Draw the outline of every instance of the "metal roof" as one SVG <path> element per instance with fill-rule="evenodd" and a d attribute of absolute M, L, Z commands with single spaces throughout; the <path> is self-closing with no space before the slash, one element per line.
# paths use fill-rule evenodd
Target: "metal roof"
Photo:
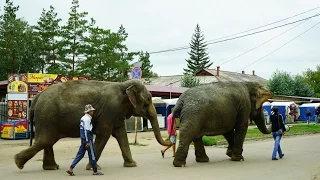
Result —
<path fill-rule="evenodd" d="M 267 82 L 267 80 L 258 76 L 254 75 L 238 73 L 234 72 L 224 71 L 219 70 L 219 76 L 216 76 L 217 72 L 215 69 L 203 69 L 213 75 L 211 76 L 194 76 L 194 78 L 199 79 L 200 83 L 201 84 L 205 84 L 222 81 L 222 82 L 231 81 L 235 81 L 239 82 L 248 81 L 258 82 L 266 86 Z M 180 87 L 181 82 L 183 77 L 183 75 L 176 75 L 172 76 L 162 76 L 154 78 L 149 78 L 149 82 L 145 79 L 141 79 L 143 80 L 145 84 L 161 86 L 165 86 Z"/>

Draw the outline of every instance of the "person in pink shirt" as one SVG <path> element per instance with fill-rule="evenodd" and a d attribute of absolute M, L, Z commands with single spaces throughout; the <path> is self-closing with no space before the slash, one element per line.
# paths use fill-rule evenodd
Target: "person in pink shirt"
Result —
<path fill-rule="evenodd" d="M 163 150 L 161 150 L 162 157 L 164 158 L 164 154 L 166 150 L 167 150 L 172 146 L 173 150 L 173 157 L 175 156 L 176 146 L 176 135 L 177 137 L 176 128 L 176 122 L 175 117 L 174 119 L 172 112 L 167 118 L 167 130 L 169 137 L 171 134 L 170 140 L 172 143 L 173 144 L 169 146 L 168 146 Z M 173 124 L 174 122 L 173 127 L 171 132 L 172 122 Z"/>

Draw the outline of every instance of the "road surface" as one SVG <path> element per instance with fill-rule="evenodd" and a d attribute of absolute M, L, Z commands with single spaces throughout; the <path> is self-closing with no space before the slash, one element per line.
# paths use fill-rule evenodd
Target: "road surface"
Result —
<path fill-rule="evenodd" d="M 225 155 L 226 147 L 206 147 L 206 151 L 210 159 L 210 163 L 196 163 L 195 159 L 193 146 L 190 146 L 189 153 L 187 160 L 187 166 L 183 168 L 176 168 L 172 166 L 172 150 L 170 149 L 165 153 L 165 158 L 161 157 L 160 151 L 163 147 L 157 144 L 152 133 L 148 132 L 138 133 L 139 143 L 140 143 L 148 146 L 130 146 L 131 148 L 134 160 L 138 163 L 138 167 L 130 168 L 122 167 L 123 160 L 119 148 L 115 139 L 111 137 L 103 153 L 99 163 L 105 175 L 100 177 L 92 176 L 90 171 L 85 171 L 85 166 L 88 161 L 87 154 L 74 170 L 76 177 L 71 177 L 65 173 L 77 152 L 79 145 L 79 140 L 67 138 L 59 141 L 54 147 L 55 154 L 57 163 L 61 166 L 59 170 L 49 171 L 42 170 L 42 151 L 40 152 L 26 164 L 24 170 L 19 170 L 15 165 L 12 156 L 28 146 L 28 140 L 0 140 L 0 175 L 1 179 L 47 180 L 60 179 L 72 179 L 76 178 L 77 180 L 92 179 L 125 180 L 131 179 L 148 180 L 162 180 L 175 179 L 192 180 L 207 179 L 228 180 L 232 179 L 241 180 L 268 180 L 272 179 L 291 180 L 313 180 L 320 179 L 320 161 L 320 135 L 314 135 L 290 137 L 284 137 L 281 143 L 285 156 L 277 161 L 271 161 L 271 155 L 274 142 L 270 139 L 262 141 L 251 141 L 244 144 L 244 154 L 245 161 L 241 162 L 233 162 Z M 133 133 L 128 133 L 129 142 L 133 142 Z"/>

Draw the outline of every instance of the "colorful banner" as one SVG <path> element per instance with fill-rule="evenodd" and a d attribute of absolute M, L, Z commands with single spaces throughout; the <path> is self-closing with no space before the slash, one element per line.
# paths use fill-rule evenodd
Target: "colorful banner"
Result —
<path fill-rule="evenodd" d="M 28 82 L 31 83 L 50 83 L 54 81 L 57 77 L 59 75 L 55 74 L 45 74 L 33 73 L 29 73 L 27 74 L 28 78 Z"/>
<path fill-rule="evenodd" d="M 15 119 L 26 119 L 27 117 L 27 101 L 25 100 L 8 100 L 7 105 L 8 103 L 8 119 L 12 120 Z"/>
<path fill-rule="evenodd" d="M 4 138 L 13 139 L 15 134 L 18 133 L 26 133 L 28 128 L 28 121 L 24 120 L 26 121 L 22 121 L 7 123 L 5 123 L 1 125 L 1 138 Z"/>
<path fill-rule="evenodd" d="M 8 82 L 7 91 L 9 93 L 26 93 L 28 92 L 27 77 L 25 74 L 9 74 L 8 78 Z"/>

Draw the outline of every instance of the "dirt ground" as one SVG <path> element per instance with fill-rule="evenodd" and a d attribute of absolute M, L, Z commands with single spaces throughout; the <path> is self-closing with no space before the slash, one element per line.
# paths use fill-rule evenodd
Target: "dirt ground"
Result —
<path fill-rule="evenodd" d="M 242 179 L 246 180 L 250 179 L 259 180 L 275 179 L 306 180 L 318 180 L 320 171 L 320 135 L 314 135 L 291 137 L 284 137 L 281 143 L 285 156 L 283 159 L 276 161 L 271 161 L 271 156 L 273 145 L 273 139 L 254 142 L 246 142 L 244 146 L 244 154 L 245 161 L 241 162 L 233 162 L 225 155 L 226 147 L 206 147 L 206 151 L 210 159 L 210 163 L 199 163 L 195 162 L 194 151 L 193 146 L 190 146 L 187 162 L 187 166 L 183 168 L 176 168 L 172 166 L 172 149 L 168 150 L 163 159 L 161 156 L 160 151 L 163 147 L 157 143 L 152 132 L 138 132 L 138 142 L 146 146 L 130 146 L 134 160 L 138 163 L 138 167 L 130 168 L 122 167 L 123 160 L 121 154 L 120 149 L 115 139 L 111 137 L 104 150 L 99 163 L 105 175 L 100 177 L 92 176 L 90 171 L 84 169 L 88 161 L 87 154 L 75 169 L 76 179 L 83 179 L 171 179 L 175 178 L 187 180 L 188 179 L 224 179 L 228 180 L 233 179 Z M 42 170 L 42 151 L 40 152 L 26 164 L 24 170 L 19 170 L 15 165 L 13 159 L 14 154 L 28 147 L 29 140 L 0 140 L 0 177 L 4 177 L 10 179 L 58 179 L 56 178 L 65 179 L 74 178 L 67 175 L 65 171 L 69 166 L 77 152 L 79 145 L 79 138 L 67 138 L 61 140 L 54 146 L 54 150 L 57 162 L 60 166 L 60 170 L 50 171 L 46 171 Z M 128 133 L 129 142 L 134 142 L 134 133 Z M 162 131 L 164 137 L 167 131 Z"/>

